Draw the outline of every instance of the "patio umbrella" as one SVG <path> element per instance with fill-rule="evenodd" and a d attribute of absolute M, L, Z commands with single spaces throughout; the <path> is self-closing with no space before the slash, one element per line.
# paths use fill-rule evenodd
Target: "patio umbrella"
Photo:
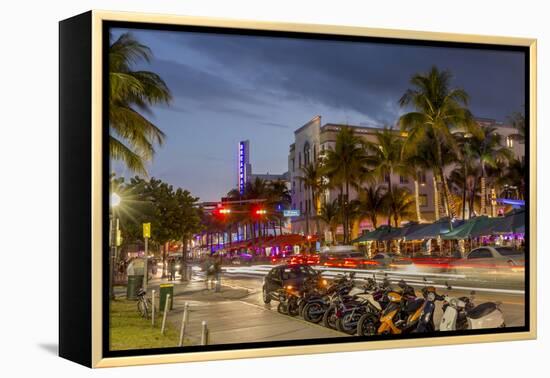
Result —
<path fill-rule="evenodd" d="M 424 224 L 420 225 L 414 229 L 405 236 L 407 240 L 412 240 L 433 239 L 437 237 L 450 231 L 449 222 L 449 218 L 445 217 L 446 218 L 442 218 L 435 222 L 430 224 Z M 453 229 L 461 225 L 463 221 L 452 221 Z"/>
<path fill-rule="evenodd" d="M 522 208 L 521 210 L 515 210 L 507 214 L 503 217 L 495 218 L 495 224 L 493 229 L 493 233 L 497 234 L 520 233 L 525 233 L 525 212 Z"/>
<path fill-rule="evenodd" d="M 460 226 L 449 232 L 441 235 L 442 238 L 446 240 L 467 239 L 492 234 L 495 223 L 496 218 L 489 218 L 486 216 L 478 216 L 470 219 Z"/>
<path fill-rule="evenodd" d="M 386 225 L 383 225 L 372 231 L 366 233 L 362 235 L 356 239 L 352 240 L 352 243 L 358 243 L 370 241 L 377 241 L 381 240 L 380 238 L 391 232 L 392 228 Z"/>

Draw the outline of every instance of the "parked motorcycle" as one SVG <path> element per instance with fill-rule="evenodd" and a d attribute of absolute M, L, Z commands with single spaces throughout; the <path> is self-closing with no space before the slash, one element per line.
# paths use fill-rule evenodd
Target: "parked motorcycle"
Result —
<path fill-rule="evenodd" d="M 474 329 L 501 328 L 505 327 L 504 315 L 498 302 L 486 302 L 476 306 L 474 303 L 475 291 L 471 291 L 470 297 L 452 297 L 448 295 L 444 297 L 443 310 L 443 315 L 439 327 L 439 331 L 448 331 Z M 448 290 L 453 289 L 448 284 Z"/>
<path fill-rule="evenodd" d="M 336 311 L 336 328 L 340 331 L 351 335 L 357 333 L 357 326 L 360 319 L 364 314 L 369 313 L 378 316 L 382 310 L 386 305 L 386 288 L 382 285 L 378 285 L 374 278 L 369 278 L 366 283 L 358 293 L 355 288 L 348 294 L 353 297 L 348 301 L 342 301 Z"/>
<path fill-rule="evenodd" d="M 332 303 L 340 297 L 348 294 L 353 287 L 353 279 L 356 273 L 352 272 L 346 275 L 338 275 L 323 292 L 319 292 L 312 294 L 310 294 L 304 302 L 304 308 L 303 306 L 302 316 L 307 322 L 318 323 L 322 320 L 325 313 Z"/>

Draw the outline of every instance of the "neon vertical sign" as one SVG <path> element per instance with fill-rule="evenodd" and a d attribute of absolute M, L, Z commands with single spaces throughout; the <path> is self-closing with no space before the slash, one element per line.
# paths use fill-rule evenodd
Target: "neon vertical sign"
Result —
<path fill-rule="evenodd" d="M 239 186 L 239 191 L 241 195 L 243 195 L 245 190 L 245 185 L 246 181 L 245 177 L 246 173 L 246 156 L 245 143 L 246 142 L 242 141 L 239 144 L 239 174 L 238 178 Z"/>

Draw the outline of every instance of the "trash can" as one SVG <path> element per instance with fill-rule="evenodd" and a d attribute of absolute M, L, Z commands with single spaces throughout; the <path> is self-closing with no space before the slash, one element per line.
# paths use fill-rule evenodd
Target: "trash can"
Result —
<path fill-rule="evenodd" d="M 143 283 L 143 280 L 144 276 L 142 275 L 129 275 L 128 277 L 127 290 L 127 299 L 130 300 L 136 300 L 137 298 L 137 294 L 138 290 L 142 287 Z"/>
<path fill-rule="evenodd" d="M 159 307 L 159 311 L 164 311 L 166 299 L 167 295 L 170 294 L 170 298 L 171 298 L 169 305 L 169 310 L 173 310 L 173 296 L 174 290 L 173 292 L 174 285 L 172 284 L 161 284 L 160 287 L 160 296 Z"/>

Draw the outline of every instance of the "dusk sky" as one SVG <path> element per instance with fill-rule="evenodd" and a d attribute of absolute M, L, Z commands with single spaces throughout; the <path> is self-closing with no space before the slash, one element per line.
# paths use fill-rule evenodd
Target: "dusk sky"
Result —
<path fill-rule="evenodd" d="M 452 85 L 465 89 L 470 95 L 470 108 L 475 116 L 505 121 L 512 112 L 524 110 L 524 55 L 517 52 L 345 42 L 163 31 L 130 30 L 138 40 L 151 48 L 155 58 L 148 64 L 141 64 L 135 68 L 154 71 L 165 80 L 174 98 L 170 106 L 155 107 L 148 118 L 166 133 L 166 143 L 157 152 L 149 168 L 149 175 L 189 190 L 203 201 L 216 201 L 236 185 L 238 141 L 250 139 L 251 162 L 254 173 L 282 173 L 286 171 L 289 145 L 293 142 L 293 132 L 316 115 L 321 115 L 323 123 L 343 123 L 374 126 L 393 125 L 405 109 L 399 109 L 398 100 L 409 85 L 409 79 L 415 73 L 428 71 L 433 64 L 454 74 Z M 132 176 L 120 163 L 114 163 L 113 168 L 118 174 Z M 112 29 L 112 37 L 116 38 L 127 29 Z"/>

